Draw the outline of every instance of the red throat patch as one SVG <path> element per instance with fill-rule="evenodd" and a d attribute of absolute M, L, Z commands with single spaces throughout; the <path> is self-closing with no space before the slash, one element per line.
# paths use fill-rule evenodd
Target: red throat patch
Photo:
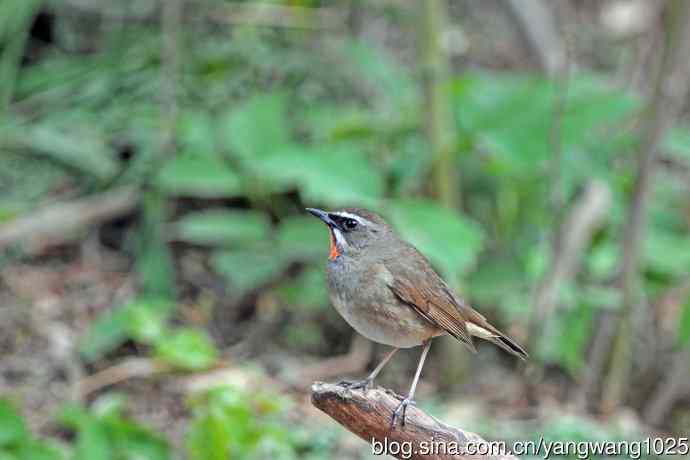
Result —
<path fill-rule="evenodd" d="M 329 260 L 335 260 L 340 254 L 338 250 L 336 241 L 333 229 L 329 228 L 329 237 L 330 245 Z"/>

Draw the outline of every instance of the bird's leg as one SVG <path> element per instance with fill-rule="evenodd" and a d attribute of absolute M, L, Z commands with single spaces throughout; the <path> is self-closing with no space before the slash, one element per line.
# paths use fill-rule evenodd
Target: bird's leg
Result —
<path fill-rule="evenodd" d="M 417 384 L 427 355 L 430 348 L 432 339 L 428 339 L 424 344 L 424 346 L 417 368 L 409 393 L 400 403 L 393 414 L 391 421 L 391 430 L 395 427 L 398 416 L 401 416 L 401 425 L 404 426 L 405 424 L 406 410 L 408 405 L 415 405 L 413 399 Z"/>
<path fill-rule="evenodd" d="M 349 381 L 343 380 L 337 383 L 338 385 L 342 385 L 347 387 L 349 389 L 361 389 L 359 388 L 367 389 L 371 387 L 375 378 L 385 366 L 388 362 L 399 349 L 394 347 L 384 358 L 371 373 L 368 377 L 363 380 L 355 381 Z"/>

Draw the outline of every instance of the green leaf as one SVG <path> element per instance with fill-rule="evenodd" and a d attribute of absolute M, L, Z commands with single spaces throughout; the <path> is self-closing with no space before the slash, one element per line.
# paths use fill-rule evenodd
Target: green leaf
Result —
<path fill-rule="evenodd" d="M 79 351 L 87 361 L 94 361 L 117 347 L 129 338 L 133 338 L 146 343 L 154 342 L 164 330 L 164 321 L 169 313 L 175 308 L 175 303 L 164 299 L 150 298 L 139 298 L 118 307 L 99 316 L 92 325 L 88 333 L 80 340 Z"/>
<path fill-rule="evenodd" d="M 226 145 L 231 148 L 233 152 L 238 154 L 249 166 L 257 165 L 256 161 L 267 154 L 272 153 L 282 148 L 289 143 L 289 130 L 286 123 L 286 101 L 284 95 L 276 93 L 254 96 L 241 107 L 234 110 L 226 116 L 223 129 Z"/>
<path fill-rule="evenodd" d="M 201 155 L 181 154 L 165 164 L 161 169 L 156 179 L 156 183 L 165 193 L 181 196 L 195 196 L 209 198 L 241 196 L 242 192 L 240 177 L 219 158 L 213 154 Z"/>
<path fill-rule="evenodd" d="M 208 336 L 205 332 L 199 330 L 182 328 L 174 331 L 171 335 L 160 339 L 156 345 L 155 351 L 157 358 L 164 362 L 172 365 L 183 370 L 194 371 L 207 369 L 213 365 L 218 359 L 217 350 Z"/>
<path fill-rule="evenodd" d="M 287 257 L 299 260 L 325 260 L 328 252 L 329 242 L 327 229 L 323 223 L 313 217 L 299 216 L 292 216 L 282 220 L 277 231 L 277 244 L 280 250 L 281 254 L 285 254 Z"/>
<path fill-rule="evenodd" d="M 351 146 L 342 145 L 328 148 L 310 149 L 300 146 L 294 146 L 274 153 L 262 161 L 262 174 L 276 183 L 285 186 L 298 186 L 305 201 L 312 203 L 323 203 L 330 206 L 357 205 L 374 207 L 383 194 L 383 177 L 362 152 Z"/>
<path fill-rule="evenodd" d="M 592 276 L 600 280 L 605 280 L 610 278 L 614 273 L 617 267 L 618 259 L 618 247 L 610 242 L 594 246 L 586 260 L 587 267 Z"/>
<path fill-rule="evenodd" d="M 690 240 L 687 235 L 673 232 L 658 228 L 652 227 L 644 241 L 644 261 L 648 268 L 656 272 L 672 276 L 676 275 L 680 276 L 690 271 Z"/>
<path fill-rule="evenodd" d="M 16 458 L 19 460 L 65 460 L 65 457 L 60 450 L 46 442 L 34 439 L 30 439 L 20 445 L 16 452 Z M 0 451 L 0 460 L 2 459 L 2 454 Z"/>
<path fill-rule="evenodd" d="M 304 310 L 317 310 L 322 308 L 328 304 L 328 295 L 324 278 L 324 272 L 323 267 L 310 267 L 302 272 L 294 279 L 289 280 L 278 287 L 277 292 L 281 299 L 290 305 L 295 306 Z"/>
<path fill-rule="evenodd" d="M 20 415 L 11 403 L 4 399 L 0 399 L 0 448 L 15 445 L 24 441 L 28 437 L 28 432 L 24 421 Z"/>
<path fill-rule="evenodd" d="M 187 214 L 175 223 L 175 232 L 178 238 L 191 243 L 213 245 L 234 243 L 263 241 L 268 238 L 271 225 L 267 215 L 261 212 L 255 211 L 208 210 L 199 212 Z"/>
<path fill-rule="evenodd" d="M 233 251 L 218 251 L 212 256 L 211 263 L 215 270 L 226 277 L 229 281 L 232 288 L 231 292 L 236 298 L 267 283 L 272 280 L 287 268 L 289 261 L 284 255 L 277 251 L 269 252 L 263 252 L 258 249 L 254 251 L 244 249 Z"/>
<path fill-rule="evenodd" d="M 346 50 L 346 56 L 352 60 L 352 69 L 360 69 L 358 75 L 375 93 L 383 96 L 378 100 L 386 105 L 391 110 L 399 110 L 404 106 L 415 106 L 417 94 L 416 89 L 417 85 L 403 67 L 391 59 L 389 55 L 376 47 L 369 41 L 351 41 Z"/>
<path fill-rule="evenodd" d="M 167 311 L 159 308 L 151 308 L 150 304 L 142 304 L 136 303 L 130 305 L 128 309 L 127 328 L 127 335 L 142 343 L 152 344 L 158 341 L 164 335 L 166 328 Z"/>
<path fill-rule="evenodd" d="M 94 416 L 100 419 L 113 419 L 121 417 L 126 407 L 127 399 L 126 395 L 119 393 L 106 393 L 101 395 L 92 403 L 90 411 Z"/>
<path fill-rule="evenodd" d="M 454 83 L 456 114 L 460 129 L 471 136 L 486 155 L 486 163 L 496 172 L 506 175 L 528 177 L 542 174 L 552 149 L 553 112 L 557 102 L 556 95 L 563 91 L 552 82 L 539 78 L 485 74 L 469 74 Z M 577 162 L 577 168 L 563 168 L 565 178 L 572 182 L 593 173 L 598 164 L 606 164 L 606 156 L 590 161 L 592 147 L 596 148 L 598 153 L 604 151 L 603 146 L 618 140 L 606 128 L 621 120 L 639 106 L 637 99 L 611 87 L 602 79 L 586 75 L 582 75 L 569 81 L 564 110 L 561 117 L 560 136 L 561 148 L 569 154 L 564 157 Z M 610 149 L 613 153 L 619 149 Z"/>
<path fill-rule="evenodd" d="M 81 422 L 78 427 L 77 441 L 74 453 L 74 460 L 109 460 L 114 459 L 112 447 L 107 432 L 102 424 L 92 419 L 86 419 Z"/>
<path fill-rule="evenodd" d="M 464 284 L 467 288 L 468 296 L 475 300 L 479 305 L 497 305 L 508 319 L 515 318 L 523 318 L 531 309 L 532 298 L 527 295 L 526 272 L 519 263 L 516 267 L 515 259 L 506 257 L 493 257 L 485 260 L 474 270 L 468 274 L 468 280 Z"/>
<path fill-rule="evenodd" d="M 310 107 L 304 115 L 303 123 L 315 142 L 322 143 L 352 139 L 372 138 L 379 135 L 384 128 L 371 111 L 355 106 L 344 107 L 341 105 Z"/>
<path fill-rule="evenodd" d="M 2 143 L 7 147 L 28 149 L 87 175 L 103 181 L 113 178 L 119 172 L 119 167 L 115 159 L 113 151 L 106 144 L 103 138 L 98 137 L 98 133 L 68 133 L 46 124 L 44 125 L 27 126 L 6 138 Z"/>
<path fill-rule="evenodd" d="M 388 208 L 393 224 L 403 237 L 413 244 L 434 263 L 451 284 L 458 281 L 460 277 L 474 262 L 482 246 L 483 234 L 481 229 L 477 224 L 455 212 L 442 207 L 433 202 L 420 200 L 394 201 Z"/>
<path fill-rule="evenodd" d="M 159 435 L 150 430 L 122 417 L 115 417 L 104 421 L 104 423 L 107 428 L 109 436 L 113 443 L 113 449 L 116 454 L 116 458 L 131 459 L 154 460 L 171 460 L 171 450 L 166 440 Z"/>
<path fill-rule="evenodd" d="M 92 325 L 86 335 L 80 340 L 79 349 L 82 356 L 88 361 L 94 361 L 123 343 L 128 338 L 129 318 L 129 313 L 126 308 L 118 307 L 113 310 L 100 315 Z"/>
<path fill-rule="evenodd" d="M 191 110 L 182 112 L 179 123 L 180 151 L 182 155 L 199 156 L 207 156 L 212 155 L 216 151 L 214 126 L 210 115 L 204 111 Z"/>
<path fill-rule="evenodd" d="M 173 257 L 164 237 L 164 224 L 167 213 L 167 200 L 158 190 L 150 189 L 143 194 L 140 223 L 137 229 L 136 242 L 136 269 L 143 294 L 150 297 L 172 299 L 175 292 L 175 271 Z"/>
<path fill-rule="evenodd" d="M 583 303 L 594 308 L 598 308 L 615 309 L 619 307 L 621 303 L 621 291 L 615 287 L 609 286 L 582 286 L 578 288 L 578 295 Z"/>
<path fill-rule="evenodd" d="M 592 335 L 593 307 L 583 303 L 573 308 L 562 312 L 556 317 L 551 320 L 555 322 L 556 333 L 550 338 L 548 345 L 542 343 L 541 354 L 547 358 L 555 359 L 572 372 L 577 373 L 585 363 L 586 355 L 585 351 Z"/>
<path fill-rule="evenodd" d="M 675 127 L 668 130 L 662 140 L 661 147 L 662 150 L 690 162 L 690 129 L 687 127 Z"/>
<path fill-rule="evenodd" d="M 227 460 L 230 456 L 229 445 L 234 436 L 232 429 L 223 412 L 220 408 L 209 408 L 208 413 L 196 416 L 192 422 L 187 435 L 186 443 L 190 456 L 194 460 Z"/>
<path fill-rule="evenodd" d="M 165 440 L 155 433 L 122 416 L 125 402 L 123 396 L 106 394 L 95 401 L 92 409 L 88 413 L 83 407 L 76 405 L 69 405 L 63 411 L 61 419 L 66 426 L 77 432 L 77 443 L 74 456 L 75 460 L 116 459 L 167 460 L 171 458 L 170 448 Z"/>

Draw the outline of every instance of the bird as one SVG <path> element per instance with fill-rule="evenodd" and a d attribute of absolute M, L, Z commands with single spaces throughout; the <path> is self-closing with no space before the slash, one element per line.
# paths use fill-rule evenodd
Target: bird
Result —
<path fill-rule="evenodd" d="M 351 389 L 369 389 L 377 376 L 399 349 L 422 346 L 422 352 L 407 396 L 403 398 L 391 417 L 391 430 L 395 427 L 399 417 L 404 427 L 407 407 L 415 404 L 413 398 L 432 340 L 436 337 L 449 334 L 461 342 L 472 352 L 476 352 L 473 337 L 484 339 L 523 360 L 528 358 L 527 352 L 514 340 L 493 326 L 479 313 L 454 292 L 432 266 L 428 259 L 410 243 L 405 240 L 378 214 L 362 208 L 346 208 L 330 212 L 315 208 L 305 208 L 327 226 L 330 245 L 326 271 L 326 280 L 330 303 L 352 328 L 369 340 L 392 347 L 382 360 L 364 380 L 344 383 Z"/>

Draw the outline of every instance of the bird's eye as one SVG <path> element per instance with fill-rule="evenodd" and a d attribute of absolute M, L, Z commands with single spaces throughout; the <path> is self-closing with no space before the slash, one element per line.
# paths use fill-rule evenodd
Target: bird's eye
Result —
<path fill-rule="evenodd" d="M 357 227 L 358 223 L 357 220 L 350 218 L 349 218 L 344 221 L 344 225 L 347 230 L 352 230 Z"/>

